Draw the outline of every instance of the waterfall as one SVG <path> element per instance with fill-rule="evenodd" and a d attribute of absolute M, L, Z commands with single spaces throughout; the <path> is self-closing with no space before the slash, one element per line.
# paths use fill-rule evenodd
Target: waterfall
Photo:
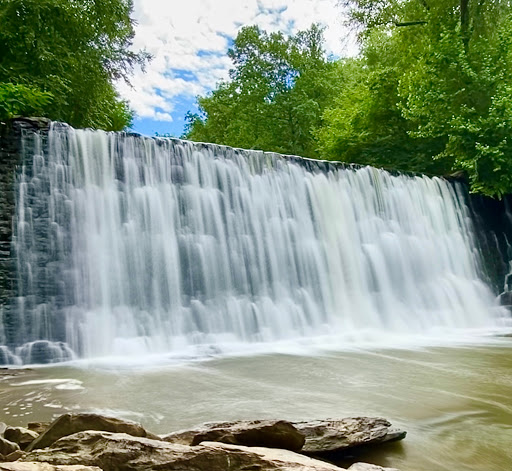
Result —
<path fill-rule="evenodd" d="M 17 270 L 17 295 L 3 313 L 4 353 L 31 363 L 51 350 L 51 359 L 174 352 L 201 347 L 221 351 L 227 346 L 263 345 L 297 339 L 329 338 L 342 344 L 375 335 L 422 335 L 437 329 L 479 328 L 493 323 L 493 296 L 479 276 L 479 252 L 474 241 L 471 221 L 461 186 L 435 177 L 396 175 L 370 167 L 354 168 L 280 155 L 170 139 L 160 139 L 71 128 L 55 123 L 46 137 L 35 134 L 26 139 L 25 160 L 17 175 L 13 247 Z"/>

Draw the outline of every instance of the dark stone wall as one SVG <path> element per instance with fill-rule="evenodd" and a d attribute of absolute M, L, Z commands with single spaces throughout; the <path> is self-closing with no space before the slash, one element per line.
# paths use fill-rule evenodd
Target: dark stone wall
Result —
<path fill-rule="evenodd" d="M 0 123 L 0 305 L 4 304 L 14 293 L 15 279 L 11 254 L 12 226 L 15 203 L 15 195 L 14 191 L 16 171 L 17 167 L 22 164 L 24 149 L 23 136 L 36 132 L 47 133 L 50 121 L 43 118 L 18 118 L 6 123 Z"/>
<path fill-rule="evenodd" d="M 4 305 L 8 311 L 8 300 L 14 295 L 16 282 L 11 251 L 12 229 L 12 220 L 15 203 L 14 187 L 17 167 L 22 164 L 24 152 L 30 148 L 30 137 L 34 132 L 46 135 L 50 125 L 50 120 L 38 118 L 19 118 L 7 123 L 0 123 L 0 306 Z M 497 295 L 505 291 L 509 291 L 510 301 L 503 304 L 512 304 L 512 277 L 506 279 L 510 269 L 509 264 L 512 260 L 512 194 L 499 201 L 479 195 L 469 195 L 468 200 L 475 226 L 477 239 L 483 254 L 483 269 L 485 277 Z M 359 166 L 334 162 L 320 161 L 292 156 L 285 156 L 311 171 L 326 172 L 341 168 L 356 168 Z M 464 183 L 460 175 L 455 175 L 448 180 Z"/>
<path fill-rule="evenodd" d="M 13 284 L 13 274 L 11 258 L 12 216 L 14 212 L 15 200 L 14 190 L 15 170 L 19 162 L 21 154 L 21 128 L 12 122 L 0 125 L 0 304 L 4 304 L 9 299 L 12 294 Z"/>
<path fill-rule="evenodd" d="M 470 195 L 469 201 L 478 241 L 482 250 L 484 270 L 490 284 L 496 294 L 512 292 L 512 277 L 508 276 L 511 270 L 512 254 L 512 195 L 506 195 L 500 200 L 493 199 L 482 195 Z M 502 296 L 503 304 L 512 304 L 505 298 L 509 297 L 512 302 L 512 293 Z"/>

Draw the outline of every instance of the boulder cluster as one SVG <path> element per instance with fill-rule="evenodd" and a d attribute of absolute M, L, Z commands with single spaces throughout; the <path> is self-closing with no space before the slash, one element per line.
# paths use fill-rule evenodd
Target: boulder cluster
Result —
<path fill-rule="evenodd" d="M 406 432 L 394 429 L 386 419 L 361 417 L 300 422 L 290 422 L 282 420 L 266 420 L 208 423 L 194 429 L 180 431 L 158 436 L 147 431 L 139 424 L 111 417 L 88 413 L 66 413 L 51 423 L 29 423 L 27 428 L 6 426 L 0 422 L 0 471 L 119 471 L 147 470 L 192 471 L 339 471 L 343 469 L 324 460 L 326 456 L 363 445 L 370 445 L 405 438 Z M 398 471 L 366 463 L 354 463 L 348 471 Z"/>

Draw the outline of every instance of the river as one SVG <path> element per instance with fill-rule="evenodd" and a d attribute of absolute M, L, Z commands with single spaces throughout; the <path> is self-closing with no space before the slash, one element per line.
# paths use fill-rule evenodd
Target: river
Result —
<path fill-rule="evenodd" d="M 26 369 L 3 369 L 0 378 L 0 419 L 12 425 L 24 425 L 31 421 L 47 421 L 67 411 L 94 411 L 137 421 L 154 433 L 166 433 L 209 421 L 263 418 L 280 418 L 294 420 L 365 415 L 384 417 L 409 433 L 403 442 L 383 445 L 373 452 L 349 458 L 343 465 L 362 460 L 407 471 L 509 471 L 512 464 L 512 339 L 504 337 L 478 343 L 418 348 L 354 349 L 343 351 L 318 350 L 292 354 L 279 353 L 224 357 L 215 355 L 201 360 L 155 358 L 152 366 L 89 361 Z"/>

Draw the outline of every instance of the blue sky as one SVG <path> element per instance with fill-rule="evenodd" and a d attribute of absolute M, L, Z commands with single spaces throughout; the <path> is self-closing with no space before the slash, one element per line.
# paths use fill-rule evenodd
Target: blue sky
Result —
<path fill-rule="evenodd" d="M 255 24 L 269 31 L 280 30 L 290 34 L 309 27 L 314 21 L 326 26 L 326 45 L 328 53 L 338 56 L 355 54 L 357 50 L 353 36 L 344 26 L 345 16 L 337 0 L 134 0 L 134 17 L 137 22 L 133 48 L 147 50 L 154 57 L 144 72 L 136 69 L 130 86 L 121 82 L 118 86 L 120 94 L 127 99 L 136 113 L 133 130 L 142 134 L 151 135 L 168 133 L 177 136 L 182 135 L 185 115 L 188 110 L 196 111 L 196 97 L 214 89 L 218 82 L 227 78 L 230 62 L 226 52 L 241 27 Z"/>

